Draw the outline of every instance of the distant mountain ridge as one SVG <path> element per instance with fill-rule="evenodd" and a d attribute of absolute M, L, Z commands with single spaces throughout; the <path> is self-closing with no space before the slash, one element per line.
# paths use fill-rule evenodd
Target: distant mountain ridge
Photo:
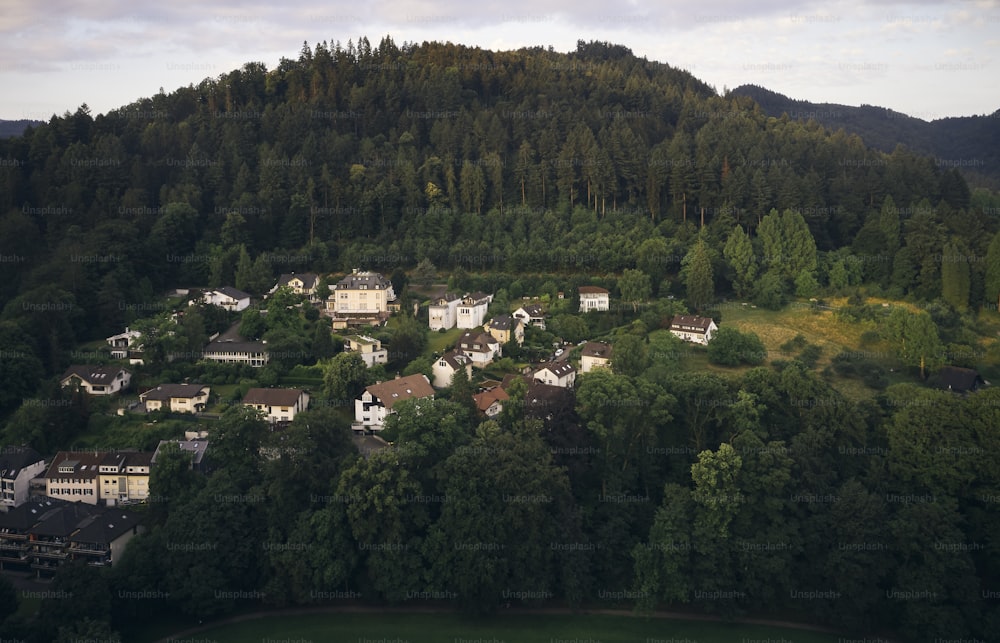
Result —
<path fill-rule="evenodd" d="M 933 156 L 938 164 L 945 168 L 955 167 L 961 171 L 970 185 L 1000 189 L 1000 110 L 985 116 L 952 117 L 926 121 L 886 108 L 869 105 L 853 106 L 797 100 L 757 85 L 743 85 L 731 90 L 732 94 L 750 97 L 770 116 L 779 117 L 786 112 L 791 119 L 806 121 L 811 119 L 832 130 L 843 129 L 847 132 L 859 135 L 867 145 L 891 153 L 899 143 L 914 151 Z"/>
<path fill-rule="evenodd" d="M 0 138 L 7 138 L 20 135 L 29 127 L 33 127 L 44 124 L 44 121 L 30 120 L 26 119 L 18 120 L 4 120 L 0 119 Z"/>

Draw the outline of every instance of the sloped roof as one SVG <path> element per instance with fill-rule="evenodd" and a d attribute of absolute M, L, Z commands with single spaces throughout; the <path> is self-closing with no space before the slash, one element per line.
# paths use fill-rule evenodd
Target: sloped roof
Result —
<path fill-rule="evenodd" d="M 531 317 L 541 317 L 545 316 L 544 310 L 540 304 L 529 304 L 521 307 L 521 309 Z"/>
<path fill-rule="evenodd" d="M 494 329 L 500 331 L 510 330 L 516 323 L 520 323 L 520 319 L 514 318 L 508 314 L 502 314 L 496 316 L 487 323 L 490 329 Z"/>
<path fill-rule="evenodd" d="M 561 361 L 541 367 L 537 370 L 536 374 L 542 371 L 547 370 L 557 377 L 560 378 L 575 372 L 577 370 L 567 361 Z"/>
<path fill-rule="evenodd" d="M 271 406 L 294 406 L 301 396 L 303 392 L 297 389 L 273 388 L 250 388 L 244 396 L 242 402 L 244 404 L 259 404 Z"/>
<path fill-rule="evenodd" d="M 338 281 L 335 287 L 336 290 L 359 290 L 363 286 L 370 290 L 384 290 L 392 287 L 391 281 L 384 277 L 381 273 L 373 272 L 357 272 L 346 276 Z"/>
<path fill-rule="evenodd" d="M 469 350 L 475 352 L 494 352 L 488 347 L 497 345 L 500 343 L 489 334 L 481 332 L 475 333 L 471 331 L 466 331 L 459 339 L 455 345 L 463 350 Z M 481 344 L 482 348 L 475 348 L 474 344 Z M 468 344 L 468 347 L 464 347 L 463 344 Z"/>
<path fill-rule="evenodd" d="M 141 517 L 138 513 L 116 509 L 109 509 L 103 513 L 86 518 L 79 524 L 79 529 L 71 538 L 71 542 L 102 544 L 108 544 L 129 531 L 139 524 Z"/>
<path fill-rule="evenodd" d="M 40 522 L 47 514 L 68 504 L 66 500 L 41 496 L 36 496 L 19 506 L 11 508 L 8 512 L 0 512 L 0 529 L 6 529 L 16 533 L 23 533 Z"/>
<path fill-rule="evenodd" d="M 230 286 L 224 286 L 208 292 L 217 292 L 237 300 L 248 299 L 251 297 L 249 294 Z"/>
<path fill-rule="evenodd" d="M 162 447 L 169 442 L 177 443 L 181 451 L 187 452 L 192 454 L 192 462 L 196 465 L 200 463 L 203 459 L 207 450 L 209 443 L 207 439 L 200 439 L 198 440 L 175 440 L 171 441 L 165 440 L 161 440 L 151 458 L 151 463 L 155 464 L 157 457 L 160 453 Z"/>
<path fill-rule="evenodd" d="M 129 371 L 119 366 L 72 365 L 62 374 L 61 381 L 65 381 L 68 378 L 75 375 L 83 381 L 93 385 L 105 385 L 113 382 L 120 372 L 124 372 L 129 375 Z"/>
<path fill-rule="evenodd" d="M 197 397 L 206 389 L 211 389 L 206 385 L 181 383 L 183 384 L 162 384 L 139 395 L 140 399 L 145 400 L 155 400 L 168 401 L 171 399 L 189 399 Z"/>
<path fill-rule="evenodd" d="M 36 525 L 27 531 L 31 534 L 45 536 L 66 538 L 76 531 L 84 520 L 101 512 L 103 509 L 96 506 L 78 502 L 76 503 L 67 503 L 44 515 Z"/>
<path fill-rule="evenodd" d="M 94 479 L 98 474 L 100 465 L 104 460 L 107 454 L 102 452 L 80 452 L 60 451 L 53 458 L 43 478 L 54 478 L 80 480 Z M 60 472 L 58 467 L 65 465 L 73 465 L 73 472 Z"/>
<path fill-rule="evenodd" d="M 470 362 L 469 358 L 465 355 L 456 351 L 451 351 L 445 354 L 439 359 L 444 361 L 454 370 L 458 370 Z"/>
<path fill-rule="evenodd" d="M 402 400 L 413 398 L 433 397 L 434 390 L 426 376 L 422 374 L 416 374 L 398 378 L 366 387 L 367 391 L 381 402 L 385 408 L 391 410 L 395 403 Z"/>
<path fill-rule="evenodd" d="M 983 384 L 983 379 L 977 371 L 973 369 L 951 366 L 945 366 L 938 371 L 937 378 L 937 383 L 939 388 L 960 392 L 964 392 L 975 390 L 979 385 Z"/>
<path fill-rule="evenodd" d="M 610 359 L 612 352 L 612 346 L 609 344 L 597 342 L 588 342 L 582 347 L 581 356 L 592 357 L 597 358 Z"/>
<path fill-rule="evenodd" d="M 671 321 L 669 329 L 687 332 L 692 332 L 704 334 L 709 330 L 710 326 L 713 322 L 713 318 L 707 317 L 680 315 L 675 315 Z"/>
<path fill-rule="evenodd" d="M 500 386 L 475 395 L 474 394 L 473 399 L 478 409 L 483 412 L 490 408 L 494 402 L 510 400 L 508 395 Z"/>
<path fill-rule="evenodd" d="M 287 286 L 291 280 L 297 278 L 301 280 L 305 289 L 310 289 L 316 286 L 319 279 L 318 275 L 310 272 L 304 273 L 284 273 L 280 275 L 276 287 Z"/>
<path fill-rule="evenodd" d="M 5 447 L 0 452 L 0 478 L 11 479 L 17 477 L 22 469 L 43 460 L 43 457 L 31 447 Z"/>
<path fill-rule="evenodd" d="M 579 286 L 579 292 L 581 295 L 588 294 L 609 294 L 609 290 L 601 287 L 595 286 Z"/>

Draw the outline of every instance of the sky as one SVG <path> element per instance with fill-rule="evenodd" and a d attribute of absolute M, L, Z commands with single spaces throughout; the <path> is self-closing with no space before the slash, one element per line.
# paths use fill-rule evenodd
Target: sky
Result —
<path fill-rule="evenodd" d="M 847 105 L 867 104 L 887 107 L 928 121 L 946 117 L 995 113 L 1000 107 L 1000 0 L 826 2 L 774 0 L 654 0 L 486 0 L 471 3 L 455 0 L 330 1 L 192 0 L 146 3 L 141 0 L 104 0 L 90 4 L 69 0 L 0 0 L 0 119 L 43 119 L 88 105 L 93 116 L 152 95 L 219 76 L 252 61 L 274 68 L 282 57 L 296 58 L 303 44 L 346 42 L 365 35 L 374 47 L 387 34 L 397 43 L 443 41 L 501 51 L 539 45 L 563 52 L 575 50 L 577 39 L 609 41 L 629 47 L 636 55 L 686 69 L 721 92 L 745 84 L 758 84 L 796 99 Z"/>

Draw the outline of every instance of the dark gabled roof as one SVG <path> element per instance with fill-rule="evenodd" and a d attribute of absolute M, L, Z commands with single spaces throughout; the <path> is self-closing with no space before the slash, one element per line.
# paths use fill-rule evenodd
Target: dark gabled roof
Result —
<path fill-rule="evenodd" d="M 76 531 L 84 520 L 99 513 L 104 510 L 94 505 L 89 505 L 79 502 L 74 503 L 68 503 L 43 516 L 41 520 L 33 527 L 28 530 L 29 534 L 44 536 L 66 538 Z"/>
<path fill-rule="evenodd" d="M 108 453 L 100 463 L 100 466 L 117 466 L 121 470 L 128 466 L 150 467 L 153 454 L 149 452 L 118 452 Z"/>
<path fill-rule="evenodd" d="M 192 461 L 195 465 L 200 464 L 204 457 L 209 443 L 207 439 L 202 439 L 198 440 L 176 440 L 170 441 L 161 439 L 149 462 L 154 465 L 162 447 L 169 442 L 176 443 L 181 451 L 190 453 L 192 456 Z"/>
<path fill-rule="evenodd" d="M 211 388 L 206 385 L 181 383 L 183 384 L 162 384 L 139 395 L 141 400 L 153 400 L 168 401 L 175 398 L 185 398 L 189 399 L 197 397 L 201 394 L 204 389 Z"/>
<path fill-rule="evenodd" d="M 78 452 L 60 451 L 53 458 L 43 478 L 53 478 L 82 480 L 93 479 L 99 475 L 99 466 L 104 460 L 107 454 L 100 452 Z M 60 472 L 59 467 L 65 464 L 73 466 L 73 472 Z"/>
<path fill-rule="evenodd" d="M 520 319 L 514 318 L 508 314 L 502 314 L 496 316 L 486 323 L 490 329 L 494 329 L 500 331 L 505 331 L 509 330 L 513 327 L 515 322 L 520 323 Z"/>
<path fill-rule="evenodd" d="M 940 369 L 937 375 L 937 384 L 939 388 L 960 392 L 965 392 L 974 390 L 984 383 L 983 379 L 977 371 L 973 369 L 951 366 L 945 366 Z"/>
<path fill-rule="evenodd" d="M 141 520 L 141 516 L 134 512 L 124 511 L 120 509 L 110 509 L 102 513 L 85 518 L 78 526 L 79 530 L 71 536 L 71 541 L 77 543 L 108 544 L 137 526 Z"/>
<path fill-rule="evenodd" d="M 544 310 L 540 304 L 529 304 L 521 307 L 524 311 L 526 313 L 532 318 L 543 317 L 545 316 Z"/>
<path fill-rule="evenodd" d="M 260 404 L 270 406 L 294 406 L 297 402 L 303 392 L 297 389 L 271 388 L 250 388 L 244 396 L 242 402 L 244 404 Z"/>
<path fill-rule="evenodd" d="M 441 306 L 450 304 L 452 302 L 459 301 L 463 298 L 461 296 L 455 293 L 446 293 L 439 297 L 434 298 L 429 306 Z"/>
<path fill-rule="evenodd" d="M 0 530 L 7 530 L 17 533 L 23 533 L 40 522 L 44 516 L 57 509 L 70 503 L 65 500 L 40 496 L 35 496 L 24 503 L 5 512 L 0 512 Z"/>
<path fill-rule="evenodd" d="M 112 383 L 120 372 L 130 373 L 126 370 L 119 366 L 71 365 L 63 374 L 60 381 L 63 381 L 70 377 L 75 375 L 84 381 L 92 385 L 97 384 L 99 385 Z"/>
<path fill-rule="evenodd" d="M 336 283 L 335 290 L 360 290 L 361 286 L 365 286 L 367 290 L 385 290 L 391 288 L 391 281 L 384 277 L 381 273 L 371 272 L 357 272 L 346 276 Z"/>
<path fill-rule="evenodd" d="M 16 478 L 24 468 L 43 460 L 42 456 L 32 448 L 28 447 L 16 447 L 8 446 L 0 450 L 0 478 L 9 479 Z"/>
<path fill-rule="evenodd" d="M 567 361 L 560 361 L 550 364 L 549 364 L 537 369 L 536 374 L 544 370 L 548 370 L 556 376 L 560 378 L 575 372 L 577 370 Z"/>
<path fill-rule="evenodd" d="M 538 382 L 532 382 L 525 394 L 524 403 L 526 416 L 537 419 L 545 419 L 549 416 L 561 412 L 569 412 L 573 411 L 574 396 L 570 389 Z"/>
<path fill-rule="evenodd" d="M 451 351 L 442 355 L 439 361 L 443 360 L 454 370 L 458 370 L 470 362 L 469 358 L 465 355 L 456 351 Z"/>
<path fill-rule="evenodd" d="M 498 344 L 498 341 L 489 334 L 481 332 L 475 333 L 471 331 L 466 331 L 459 339 L 456 346 L 463 350 L 469 350 L 475 352 L 492 352 L 489 346 Z M 482 348 L 475 348 L 474 344 L 481 344 Z M 464 347 L 463 344 L 468 344 L 468 347 Z"/>
<path fill-rule="evenodd" d="M 471 306 L 488 305 L 490 296 L 482 292 L 476 292 L 474 293 L 467 293 L 462 299 L 462 305 L 467 306 Z"/>
<path fill-rule="evenodd" d="M 597 342 L 588 342 L 582 347 L 581 356 L 584 356 L 597 358 L 610 359 L 612 352 L 612 346 L 609 344 Z"/>
<path fill-rule="evenodd" d="M 425 375 L 421 374 L 415 374 L 409 376 L 397 378 L 366 387 L 367 391 L 381 402 L 386 409 L 391 410 L 394 404 L 399 401 L 412 398 L 418 398 L 433 397 L 434 391 Z"/>
<path fill-rule="evenodd" d="M 578 290 L 581 295 L 588 294 L 609 294 L 609 290 L 601 287 L 595 286 L 580 286 Z"/>
<path fill-rule="evenodd" d="M 692 332 L 704 334 L 708 331 L 714 320 L 710 317 L 706 317 L 682 315 L 675 315 L 671 320 L 669 329 L 686 332 Z"/>
<path fill-rule="evenodd" d="M 303 282 L 303 287 L 308 290 L 315 287 L 319 279 L 318 274 L 308 272 L 306 273 L 293 273 L 281 274 L 278 280 L 276 287 L 287 286 L 292 279 L 297 278 Z"/>
<path fill-rule="evenodd" d="M 217 292 L 237 300 L 248 299 L 251 297 L 249 294 L 230 286 L 224 286 L 208 292 Z"/>

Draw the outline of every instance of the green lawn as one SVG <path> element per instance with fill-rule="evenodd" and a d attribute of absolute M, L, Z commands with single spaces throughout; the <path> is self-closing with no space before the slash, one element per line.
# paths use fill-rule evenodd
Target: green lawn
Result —
<path fill-rule="evenodd" d="M 741 643 L 746 639 L 767 639 L 792 643 L 833 643 L 839 639 L 836 635 L 782 628 L 619 616 L 591 615 L 510 615 L 476 619 L 450 614 L 311 614 L 257 619 L 202 631 L 192 636 L 196 640 L 206 639 L 221 643 L 257 640 L 368 641 L 404 641 L 408 643 L 433 643 L 467 641 L 501 641 L 507 643 L 538 643 L 599 641 L 603 643 L 645 643 L 671 640 L 704 643 Z"/>
<path fill-rule="evenodd" d="M 423 355 L 429 358 L 433 357 L 434 353 L 444 353 L 451 349 L 466 330 L 457 328 L 452 328 L 443 333 L 436 331 L 428 332 L 428 343 Z"/>

